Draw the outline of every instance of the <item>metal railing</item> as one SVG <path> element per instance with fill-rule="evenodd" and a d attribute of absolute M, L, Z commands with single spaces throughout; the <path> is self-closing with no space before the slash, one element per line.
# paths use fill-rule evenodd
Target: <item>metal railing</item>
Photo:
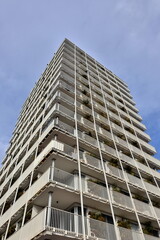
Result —
<path fill-rule="evenodd" d="M 63 234 L 67 237 L 73 237 L 78 239 L 83 237 L 82 222 L 82 216 L 77 214 L 62 210 L 54 208 L 50 208 L 46 207 L 16 232 L 7 239 L 12 240 L 20 240 L 23 235 L 23 240 L 28 240 L 33 239 L 45 230 L 52 231 L 52 234 L 55 235 Z M 117 240 L 115 229 L 113 224 L 107 223 L 104 216 L 103 221 L 97 220 L 90 217 L 84 217 L 85 229 L 86 239 L 107 240 Z M 137 230 L 129 229 L 121 227 L 118 227 L 119 237 L 118 239 L 125 240 L 143 240 L 142 234 Z M 159 240 L 159 238 L 154 236 L 144 234 L 145 240 Z"/>
<path fill-rule="evenodd" d="M 53 208 L 47 208 L 47 214 L 48 215 L 51 216 L 49 220 L 50 221 L 47 221 L 47 217 L 46 215 L 46 228 L 50 230 L 54 230 L 54 232 L 58 232 L 59 234 L 60 230 L 62 234 L 64 230 L 65 234 L 69 236 L 74 234 L 77 236 L 82 234 L 82 217 L 83 216 L 72 213 L 57 209 Z M 86 236 L 95 238 L 108 240 L 113 239 L 111 240 L 116 240 L 115 230 L 114 229 L 114 225 L 110 224 L 106 222 L 99 221 L 88 217 L 84 217 L 85 226 L 85 230 Z"/>

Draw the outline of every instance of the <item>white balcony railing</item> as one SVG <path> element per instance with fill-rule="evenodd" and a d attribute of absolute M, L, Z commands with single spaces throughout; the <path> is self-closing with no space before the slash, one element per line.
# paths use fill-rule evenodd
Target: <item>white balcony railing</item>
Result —
<path fill-rule="evenodd" d="M 45 234 L 44 230 L 52 232 L 52 236 L 61 235 L 66 237 L 78 239 L 83 238 L 82 221 L 83 221 L 82 216 L 73 213 L 58 209 L 54 208 L 48 208 L 46 207 L 38 214 L 17 231 L 8 238 L 10 240 L 19 240 L 23 235 L 23 240 L 37 239 L 37 236 L 41 234 L 41 233 Z M 107 240 L 117 240 L 115 229 L 114 225 L 109 223 L 93 219 L 89 217 L 84 217 L 85 233 L 86 239 Z M 140 231 L 121 227 L 117 227 L 119 236 L 118 239 L 125 240 L 142 240 L 144 239 Z M 145 240 L 159 240 L 159 238 L 154 236 L 144 234 Z"/>
<path fill-rule="evenodd" d="M 74 237 L 78 239 L 83 237 L 82 222 L 82 216 L 62 210 L 54 208 L 45 208 L 37 215 L 27 223 L 20 229 L 8 238 L 10 240 L 16 240 L 21 239 L 22 235 L 23 236 L 23 240 L 27 240 L 34 239 L 45 230 L 50 231 L 51 231 L 53 235 L 65 234 L 66 237 Z M 114 229 L 114 225 L 109 223 L 96 220 L 88 217 L 84 217 L 85 228 L 85 232 L 86 238 L 91 237 L 94 239 L 102 239 L 104 240 L 109 239 L 116 240 L 115 230 Z"/>

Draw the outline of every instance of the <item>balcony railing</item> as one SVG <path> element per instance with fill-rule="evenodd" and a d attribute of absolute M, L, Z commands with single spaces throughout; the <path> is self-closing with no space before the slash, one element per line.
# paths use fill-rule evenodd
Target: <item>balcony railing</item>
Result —
<path fill-rule="evenodd" d="M 140 201 L 136 199 L 134 199 L 134 203 L 137 211 L 144 214 L 145 215 L 151 216 L 154 217 L 154 215 L 150 205 L 146 203 Z"/>
<path fill-rule="evenodd" d="M 148 235 L 145 234 L 145 240 L 159 240 L 160 238 Z"/>
<path fill-rule="evenodd" d="M 79 215 L 59 209 L 46 207 L 38 214 L 28 222 L 21 228 L 7 239 L 11 240 L 15 240 L 20 239 L 22 235 L 24 240 L 37 239 L 37 236 L 41 234 L 41 233 L 45 234 L 45 230 L 52 232 L 52 236 L 61 235 L 64 239 L 71 238 L 78 239 L 83 237 L 82 223 L 83 219 L 81 215 Z M 117 240 L 115 229 L 114 225 L 109 223 L 93 219 L 89 217 L 84 217 L 85 233 L 86 239 L 107 240 Z M 142 240 L 144 239 L 140 231 L 138 231 L 121 227 L 117 227 L 119 236 L 118 239 L 125 240 Z M 144 234 L 145 240 L 158 240 L 160 238 L 149 235 Z"/>
<path fill-rule="evenodd" d="M 109 172 L 111 174 L 116 176 L 117 177 L 124 179 L 124 176 L 122 170 L 109 164 L 107 164 L 106 167 L 107 172 Z"/>
<path fill-rule="evenodd" d="M 144 188 L 143 184 L 141 180 L 140 178 L 139 180 L 139 178 L 127 173 L 126 172 L 126 176 L 129 183 L 130 182 L 132 184 L 136 185 L 138 187 Z"/>
<path fill-rule="evenodd" d="M 131 198 L 128 196 L 116 191 L 112 191 L 112 195 L 111 193 L 112 198 L 112 202 L 118 204 L 118 205 L 122 205 L 123 207 L 125 206 L 127 208 L 133 209 L 133 204 L 132 206 Z"/>
<path fill-rule="evenodd" d="M 27 240 L 34 239 L 45 230 L 51 231 L 53 235 L 65 235 L 65 237 L 73 237 L 78 239 L 83 237 L 82 222 L 82 216 L 62 210 L 54 208 L 44 208 L 42 211 L 27 223 L 20 229 L 8 238 L 10 240 L 15 240 L 20 239 L 21 236 L 23 236 L 23 240 Z M 86 238 L 90 237 L 97 240 L 99 239 L 108 240 L 113 239 L 111 240 L 116 240 L 115 230 L 114 229 L 114 225 L 109 223 L 96 220 L 88 217 L 84 217 L 85 228 L 85 232 Z"/>
<path fill-rule="evenodd" d="M 87 188 L 86 192 L 90 194 L 92 196 L 98 196 L 100 198 L 104 198 L 102 199 L 108 200 L 108 196 L 106 187 L 100 185 L 90 181 L 89 179 L 87 182 Z"/>
<path fill-rule="evenodd" d="M 119 231 L 120 237 L 121 240 L 142 240 L 145 238 L 143 238 L 141 233 L 138 231 L 131 230 L 126 228 L 119 227 Z M 150 238 L 147 240 L 151 240 L 151 238 Z"/>
<path fill-rule="evenodd" d="M 55 181 L 64 185 L 72 188 L 76 188 L 74 175 L 72 174 L 57 168 L 50 168 L 50 174 L 49 178 L 51 181 Z"/>
<path fill-rule="evenodd" d="M 154 207 L 154 210 L 158 219 L 160 219 L 160 208 Z"/>
<path fill-rule="evenodd" d="M 144 182 L 145 185 L 147 190 L 152 193 L 156 195 L 160 196 L 160 189 L 154 185 L 149 183 L 145 181 Z"/>
<path fill-rule="evenodd" d="M 85 160 L 87 163 L 88 164 L 96 168 L 101 169 L 102 169 L 101 160 L 93 156 L 86 153 L 84 153 L 83 156 Z"/>
<path fill-rule="evenodd" d="M 109 154 L 110 154 L 117 157 L 116 150 L 109 146 L 104 143 L 100 143 L 101 149 Z"/>

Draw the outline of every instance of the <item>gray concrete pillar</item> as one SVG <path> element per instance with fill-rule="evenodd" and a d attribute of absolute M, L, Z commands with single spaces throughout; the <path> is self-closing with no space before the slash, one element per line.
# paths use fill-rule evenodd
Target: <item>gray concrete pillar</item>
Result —
<path fill-rule="evenodd" d="M 54 178 L 54 173 L 55 169 L 54 171 L 55 165 L 55 160 L 57 159 L 52 159 L 51 167 L 50 176 L 50 180 L 52 180 L 53 182 Z"/>
<path fill-rule="evenodd" d="M 46 224 L 47 226 L 51 226 L 52 227 L 51 217 L 52 211 L 51 207 L 52 207 L 53 192 L 49 192 L 48 195 L 48 202 L 47 213 L 47 217 Z"/>

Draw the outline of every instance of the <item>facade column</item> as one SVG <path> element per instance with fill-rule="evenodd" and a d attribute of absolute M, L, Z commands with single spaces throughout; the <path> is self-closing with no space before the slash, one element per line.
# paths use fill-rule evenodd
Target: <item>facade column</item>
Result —
<path fill-rule="evenodd" d="M 53 181 L 54 175 L 55 161 L 57 159 L 52 159 L 51 167 L 50 172 L 50 180 Z"/>
<path fill-rule="evenodd" d="M 51 208 L 52 206 L 53 192 L 49 192 L 48 195 L 48 199 L 47 214 L 46 225 L 49 226 L 51 226 L 52 225 L 51 220 L 51 213 L 52 209 Z"/>

